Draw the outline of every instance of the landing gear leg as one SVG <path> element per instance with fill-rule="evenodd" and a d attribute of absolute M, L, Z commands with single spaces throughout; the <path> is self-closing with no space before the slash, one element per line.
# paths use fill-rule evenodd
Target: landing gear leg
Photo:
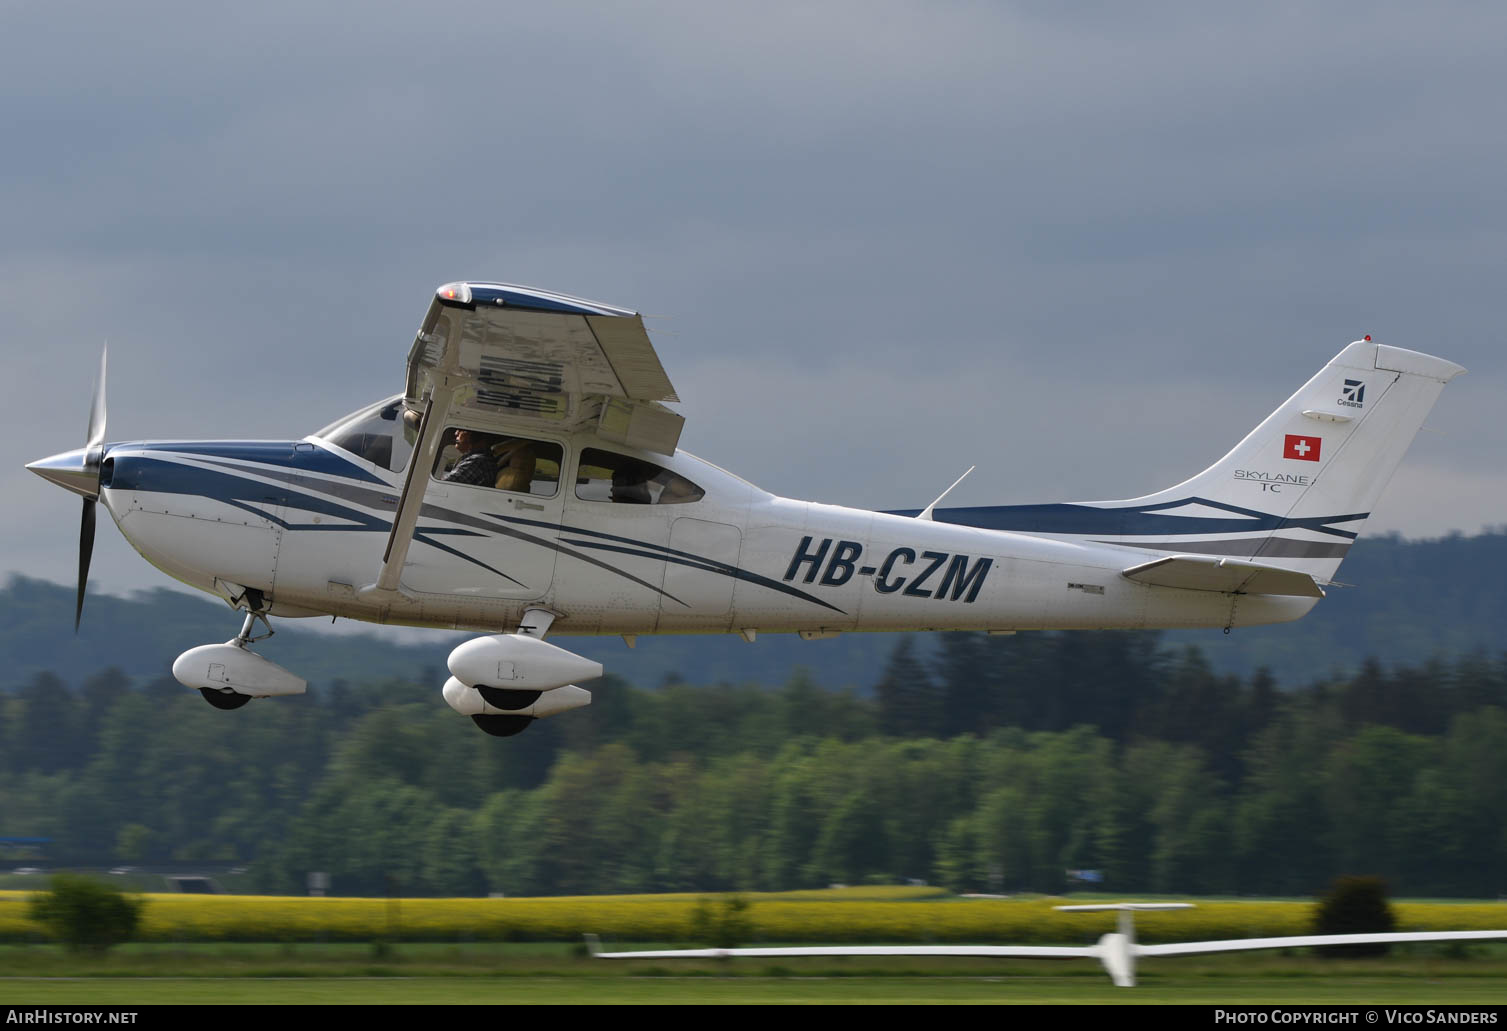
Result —
<path fill-rule="evenodd" d="M 550 628 L 555 618 L 555 613 L 545 609 L 530 608 L 524 612 L 517 633 L 543 639 Z"/>
<path fill-rule="evenodd" d="M 252 589 L 247 591 L 244 597 L 246 605 L 246 615 L 241 629 L 233 642 L 238 646 L 244 648 L 251 643 L 269 638 L 275 634 L 267 617 L 267 607 L 261 592 Z M 259 619 L 267 631 L 262 634 L 254 634 L 255 624 Z"/>

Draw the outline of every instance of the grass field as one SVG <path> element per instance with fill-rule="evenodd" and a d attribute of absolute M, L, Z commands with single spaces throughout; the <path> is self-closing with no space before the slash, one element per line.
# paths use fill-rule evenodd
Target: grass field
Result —
<path fill-rule="evenodd" d="M 1135 989 L 1116 989 L 1104 979 L 1045 975 L 996 977 L 653 977 L 615 976 L 464 978 L 262 978 L 190 979 L 92 978 L 76 980 L 0 979 L 0 1005 L 274 1004 L 419 1005 L 656 1004 L 1272 1004 L 1480 1004 L 1507 1004 L 1507 988 L 1500 979 L 1432 981 L 1410 977 L 1371 976 L 1358 978 L 1312 976 L 1276 979 L 1261 977 L 1206 978 L 1154 974 Z"/>
<path fill-rule="evenodd" d="M 1043 961 L 927 958 L 645 962 L 613 963 L 581 955 L 574 946 L 547 944 L 405 945 L 390 949 L 348 944 L 281 946 L 249 945 L 129 946 L 97 958 L 78 958 L 49 945 L 0 947 L 0 1004 L 526 1004 L 979 1003 L 1296 1004 L 1507 1004 L 1507 946 L 1473 946 L 1466 950 L 1414 946 L 1409 952 L 1376 960 L 1326 960 L 1304 952 L 1150 960 L 1142 963 L 1140 987 L 1116 989 L 1092 961 Z"/>

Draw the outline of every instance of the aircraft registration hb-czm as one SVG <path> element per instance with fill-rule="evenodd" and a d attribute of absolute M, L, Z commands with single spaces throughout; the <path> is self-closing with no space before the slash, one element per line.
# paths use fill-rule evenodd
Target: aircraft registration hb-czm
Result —
<path fill-rule="evenodd" d="M 103 357 L 85 447 L 29 464 L 28 469 L 84 497 L 76 621 L 81 613 L 98 501 L 138 552 L 163 571 L 246 612 L 235 639 L 190 649 L 175 660 L 173 674 L 220 709 L 305 690 L 306 682 L 250 650 L 270 616 L 333 616 L 379 623 L 491 631 L 452 650 L 444 698 L 490 734 L 507 737 L 541 718 L 589 704 L 590 694 L 574 683 L 601 675 L 601 665 L 543 640 L 546 635 L 728 633 L 795 632 L 810 639 L 854 631 L 1236 627 L 1296 620 L 1316 604 L 1445 383 L 1464 369 L 1437 357 L 1365 340 L 1351 343 L 1212 467 L 1166 491 L 1119 501 L 876 512 L 780 498 L 677 448 L 683 418 L 662 404 L 678 400 L 637 313 L 577 298 L 505 284 L 455 283 L 439 288 L 408 356 L 406 390 L 297 441 L 106 442 Z"/>

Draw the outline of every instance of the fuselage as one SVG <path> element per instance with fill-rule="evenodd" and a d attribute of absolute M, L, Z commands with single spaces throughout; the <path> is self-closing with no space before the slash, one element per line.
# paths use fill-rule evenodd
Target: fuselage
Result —
<path fill-rule="evenodd" d="M 1156 555 L 1146 549 L 993 530 L 778 497 L 683 451 L 671 456 L 643 454 L 679 490 L 625 504 L 617 487 L 593 486 L 602 443 L 588 434 L 549 440 L 559 458 L 554 482 L 511 491 L 426 476 L 424 505 L 396 596 L 364 591 L 378 571 L 405 475 L 315 435 L 298 441 L 141 442 L 109 444 L 101 472 L 99 497 L 136 550 L 171 577 L 231 599 L 251 587 L 269 599 L 274 616 L 329 615 L 372 622 L 497 631 L 514 629 L 527 608 L 555 612 L 552 634 L 604 634 L 801 632 L 812 637 L 850 631 L 1183 627 L 1248 625 L 1297 619 L 1314 604 L 1310 597 L 1243 596 L 1152 586 L 1124 578 L 1121 571 Z"/>
<path fill-rule="evenodd" d="M 1365 340 L 1350 343 L 1215 464 L 1166 490 L 1118 501 L 980 507 L 876 512 L 780 498 L 679 449 L 684 418 L 664 404 L 679 401 L 636 312 L 510 284 L 464 282 L 438 288 L 409 352 L 404 393 L 365 407 L 301 440 L 105 443 L 104 355 L 83 448 L 27 464 L 31 471 L 82 497 L 75 624 L 81 618 L 99 503 L 141 554 L 170 575 L 246 610 L 240 633 L 230 642 L 192 647 L 174 660 L 174 677 L 221 710 L 305 691 L 308 682 L 248 648 L 269 616 L 333 616 L 364 621 L 489 631 L 450 652 L 444 700 L 491 736 L 510 737 L 539 719 L 590 704 L 591 694 L 571 681 L 600 676 L 600 665 L 543 640 L 547 635 L 714 633 L 796 632 L 810 638 L 854 631 L 1231 627 L 1296 620 L 1320 598 L 1443 386 L 1464 369 L 1438 357 Z"/>

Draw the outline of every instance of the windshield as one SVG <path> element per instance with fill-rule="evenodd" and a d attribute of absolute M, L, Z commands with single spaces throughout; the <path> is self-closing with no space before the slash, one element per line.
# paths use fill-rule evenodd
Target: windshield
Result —
<path fill-rule="evenodd" d="M 316 432 L 315 436 L 390 471 L 401 471 L 405 468 L 417 436 L 417 421 L 403 419 L 402 395 L 368 406 Z"/>

